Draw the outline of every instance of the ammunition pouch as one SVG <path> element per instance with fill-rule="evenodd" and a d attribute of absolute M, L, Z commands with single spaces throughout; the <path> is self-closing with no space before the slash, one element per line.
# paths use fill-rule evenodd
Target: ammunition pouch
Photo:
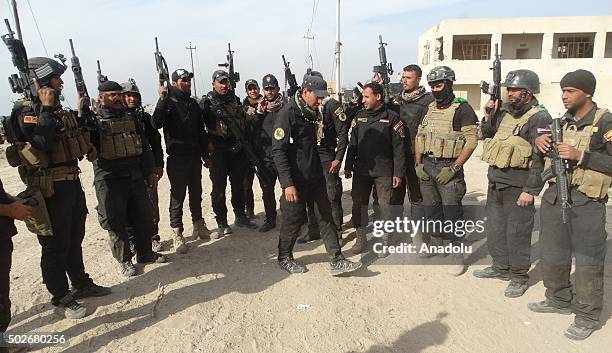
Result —
<path fill-rule="evenodd" d="M 456 110 L 461 103 L 455 102 L 445 109 L 436 108 L 435 101 L 429 105 L 429 109 L 418 129 L 415 142 L 422 154 L 435 158 L 457 158 L 460 154 L 466 142 L 462 132 L 453 130 L 453 120 Z"/>
<path fill-rule="evenodd" d="M 142 138 L 137 131 L 135 122 L 132 118 L 126 117 L 127 118 L 100 119 L 100 157 L 104 159 L 111 160 L 122 158 L 140 156 L 143 152 Z"/>
<path fill-rule="evenodd" d="M 494 137 L 485 139 L 481 159 L 489 164 L 498 168 L 519 168 L 524 169 L 529 168 L 533 149 L 530 143 L 518 135 L 522 128 L 534 114 L 541 110 L 537 107 L 533 107 L 520 117 L 516 118 L 506 112 L 501 118 L 501 122 Z"/>
<path fill-rule="evenodd" d="M 44 196 L 40 188 L 28 185 L 28 188 L 23 192 L 18 195 L 18 197 L 23 199 L 28 198 L 32 198 L 37 201 L 38 205 L 33 207 L 32 214 L 24 220 L 25 223 L 29 231 L 40 236 L 53 236 L 53 232 L 52 225 L 46 204 Z"/>
<path fill-rule="evenodd" d="M 7 161 L 11 167 L 19 167 L 22 163 L 21 157 L 20 157 L 18 148 L 15 144 L 11 144 L 13 145 L 8 146 L 5 151 Z"/>
<path fill-rule="evenodd" d="M 590 169 L 583 168 L 578 166 L 572 171 L 571 185 L 576 187 L 578 191 L 584 193 L 587 197 L 595 199 L 604 199 L 608 194 L 608 190 L 612 185 L 612 175 L 603 173 Z M 589 151 L 590 143 L 593 132 L 593 127 L 596 126 L 603 115 L 609 111 L 606 109 L 597 109 L 593 124 L 585 127 L 581 130 L 577 130 L 575 125 L 566 125 L 563 129 L 563 142 L 568 144 L 581 151 Z M 545 160 L 545 170 L 551 166 L 551 159 L 547 157 Z M 552 178 L 550 182 L 556 182 L 556 178 Z"/>

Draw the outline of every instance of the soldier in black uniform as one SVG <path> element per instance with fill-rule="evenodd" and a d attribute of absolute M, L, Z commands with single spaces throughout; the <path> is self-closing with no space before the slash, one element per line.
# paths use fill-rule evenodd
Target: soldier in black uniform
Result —
<path fill-rule="evenodd" d="M 488 189 L 486 207 L 486 219 L 487 245 L 493 261 L 493 265 L 473 272 L 474 276 L 481 278 L 496 278 L 511 281 L 505 291 L 505 297 L 515 298 L 522 296 L 528 287 L 528 273 L 531 263 L 531 237 L 535 215 L 534 198 L 543 187 L 540 175 L 541 169 L 530 168 L 532 151 L 538 128 L 547 127 L 551 121 L 551 117 L 544 107 L 540 105 L 534 95 L 540 92 L 539 78 L 535 72 L 528 70 L 516 70 L 508 72 L 504 85 L 507 89 L 509 102 L 502 105 L 498 113 L 491 117 L 495 102 L 489 101 L 485 110 L 485 116 L 481 122 L 481 132 L 485 139 L 481 158 L 490 165 L 488 172 Z"/>
<path fill-rule="evenodd" d="M 6 193 L 0 179 L 0 353 L 8 353 L 8 349 L 2 345 L 2 334 L 5 333 L 11 320 L 11 303 L 9 295 L 10 289 L 10 272 L 13 248 L 12 237 L 17 234 L 17 230 L 14 224 L 14 219 L 22 220 L 31 215 L 32 211 L 32 207 L 25 205 L 23 200 L 12 196 Z"/>
<path fill-rule="evenodd" d="M 247 123 L 244 111 L 238 98 L 230 88 L 229 75 L 224 70 L 218 70 L 213 73 L 212 80 L 213 90 L 203 97 L 200 104 L 204 114 L 207 128 L 210 136 L 212 155 L 212 166 L 210 170 L 210 178 L 213 184 L 211 195 L 212 203 L 219 229 L 219 234 L 225 235 L 233 233 L 227 222 L 226 189 L 228 176 L 231 184 L 231 201 L 235 217 L 235 225 L 252 229 L 257 227 L 250 219 L 246 217 L 244 197 L 244 178 L 249 162 L 243 149 L 228 124 L 234 124 L 235 128 L 240 130 L 243 135 L 248 136 Z"/>
<path fill-rule="evenodd" d="M 301 93 L 297 94 L 279 111 L 274 123 L 274 136 L 272 151 L 283 193 L 281 197 L 281 207 L 283 219 L 280 232 L 278 260 L 280 267 L 290 273 L 303 273 L 307 269 L 293 258 L 293 250 L 300 228 L 306 219 L 306 203 L 313 201 L 321 233 L 326 249 L 331 259 L 331 274 L 336 275 L 357 270 L 362 266 L 360 262 L 355 263 L 345 259 L 341 252 L 339 241 L 333 222 L 330 203 L 327 196 L 325 181 L 317 147 L 317 124 L 322 118 L 318 109 L 324 97 L 328 95 L 326 82 L 322 78 L 315 76 L 307 76 L 303 83 Z"/>
<path fill-rule="evenodd" d="M 375 83 L 369 83 L 364 86 L 363 95 L 364 110 L 360 111 L 353 122 L 345 169 L 345 178 L 353 178 L 351 195 L 353 199 L 352 220 L 357 233 L 356 240 L 352 250 L 355 254 L 363 252 L 366 247 L 366 227 L 368 222 L 367 209 L 372 188 L 376 184 L 376 191 L 381 208 L 383 220 L 389 220 L 391 216 L 389 207 L 393 190 L 399 187 L 405 175 L 406 152 L 404 139 L 406 138 L 405 126 L 396 113 L 386 107 L 384 103 L 384 90 L 381 84 Z M 388 235 L 384 234 L 382 241 L 383 246 L 388 244 Z M 386 251 L 376 251 L 379 257 L 386 257 Z"/>
<path fill-rule="evenodd" d="M 284 106 L 285 102 L 283 95 L 279 93 L 280 89 L 278 81 L 274 75 L 268 74 L 262 78 L 262 85 L 264 92 L 264 96 L 257 106 L 257 111 L 252 122 L 252 133 L 255 150 L 259 158 L 263 161 L 265 166 L 275 178 L 267 182 L 265 186 L 261 179 L 260 184 L 266 217 L 264 223 L 259 229 L 260 232 L 266 232 L 276 227 L 277 207 L 275 196 L 276 170 L 274 164 L 272 153 L 272 147 L 273 125 L 279 110 Z"/>
<path fill-rule="evenodd" d="M 560 200 L 554 178 L 549 180 L 550 185 L 543 195 L 541 206 L 541 230 L 540 234 L 542 274 L 546 293 L 546 300 L 529 304 L 529 310 L 540 313 L 576 314 L 575 319 L 565 332 L 565 336 L 574 340 L 586 339 L 592 332 L 601 327 L 602 322 L 600 317 L 603 305 L 604 281 L 604 265 L 606 253 L 606 206 L 609 190 L 612 184 L 612 115 L 606 108 L 599 108 L 592 99 L 597 81 L 591 72 L 583 70 L 567 73 L 560 82 L 563 103 L 567 111 L 562 118 L 563 142 L 557 145 L 559 156 L 570 164 L 569 183 L 571 208 L 565 210 L 568 223 L 563 222 Z M 542 153 L 549 152 L 551 145 L 550 134 L 536 138 L 536 145 Z M 538 153 L 533 165 L 544 165 L 544 175 L 549 176 L 550 158 L 542 159 Z M 574 290 L 570 281 L 573 253 L 575 257 Z"/>
<path fill-rule="evenodd" d="M 342 182 L 339 176 L 341 165 L 345 155 L 348 143 L 348 134 L 349 126 L 347 122 L 347 117 L 340 102 L 333 98 L 328 96 L 323 100 L 322 104 L 319 108 L 323 119 L 319 123 L 317 131 L 317 139 L 319 155 L 322 165 L 323 172 L 326 180 L 326 186 L 328 197 L 331 203 L 333 220 L 338 234 L 342 233 L 343 213 L 341 197 L 343 192 L 342 187 Z M 316 239 L 320 239 L 320 232 L 317 226 L 317 221 L 314 212 L 314 204 L 308 204 L 308 232 L 305 237 L 300 238 L 298 242 L 305 243 Z M 317 71 L 311 71 L 310 75 L 317 76 L 323 78 L 321 73 Z"/>
<path fill-rule="evenodd" d="M 245 88 L 247 95 L 242 103 L 247 121 L 251 123 L 257 112 L 257 107 L 262 98 L 259 86 L 256 80 L 250 79 L 245 82 Z M 246 172 L 244 182 L 245 210 L 246 214 L 249 219 L 254 219 L 255 216 L 254 211 L 254 201 L 253 188 L 254 172 L 253 168 L 249 168 Z"/>
<path fill-rule="evenodd" d="M 423 215 L 419 207 L 421 198 L 419 186 L 414 169 L 414 147 L 415 139 L 419 124 L 421 123 L 430 103 L 434 101 L 433 95 L 425 90 L 425 87 L 420 85 L 422 74 L 421 68 L 417 65 L 412 64 L 403 68 L 402 77 L 403 92 L 393 99 L 394 106 L 393 109 L 399 112 L 399 116 L 405 125 L 410 138 L 405 141 L 410 143 L 409 152 L 407 146 L 406 161 L 406 176 L 399 187 L 392 192 L 391 203 L 395 216 L 403 217 L 403 206 L 407 189 L 411 203 L 411 219 L 420 219 Z"/>
<path fill-rule="evenodd" d="M 205 131 L 204 117 L 196 100 L 191 97 L 191 81 L 193 74 L 183 69 L 177 69 L 172 74 L 172 87 L 165 87 L 161 81 L 158 91 L 160 97 L 155 108 L 152 118 L 152 125 L 158 129 L 163 128 L 167 155 L 167 171 L 170 184 L 170 223 L 173 233 L 173 241 L 176 252 L 185 253 L 188 249 L 183 236 L 183 204 L 188 190 L 189 193 L 189 206 L 193 227 L 193 237 L 203 239 L 211 238 L 215 239 L 218 234 L 211 234 L 202 217 L 202 163 L 208 169 L 211 164 L 208 148 L 208 137 Z"/>
<path fill-rule="evenodd" d="M 152 251 L 151 242 L 153 232 L 153 214 L 144 181 L 152 188 L 156 188 L 157 178 L 154 160 L 150 145 L 144 134 L 144 129 L 138 121 L 138 116 L 124 109 L 121 84 L 108 80 L 99 85 L 99 101 L 101 105 L 97 113 L 98 128 L 92 137 L 94 144 L 99 152 L 94 164 L 94 182 L 98 203 L 98 215 L 101 227 L 108 231 L 113 256 L 120 265 L 122 274 L 127 277 L 135 276 L 136 272 L 132 259 L 133 255 L 129 245 L 129 237 L 126 227 L 131 225 L 134 234 L 133 239 L 138 263 L 166 262 L 165 256 Z"/>
<path fill-rule="evenodd" d="M 130 79 L 121 85 L 123 89 L 122 91 L 125 105 L 128 111 L 137 118 L 144 129 L 145 136 L 150 145 L 155 161 L 155 172 L 159 180 L 163 175 L 164 165 L 163 150 L 161 142 L 161 136 L 157 129 L 152 126 L 151 121 L 151 115 L 144 111 L 141 102 L 141 95 L 134 79 Z M 156 252 L 160 251 L 161 247 L 159 231 L 159 212 L 157 182 L 150 187 L 147 187 L 148 194 L 154 214 L 154 235 L 152 239 L 152 250 Z M 133 236 L 133 228 L 127 231 Z"/>
<path fill-rule="evenodd" d="M 466 192 L 466 186 L 462 167 L 477 146 L 477 118 L 473 109 L 465 99 L 456 98 L 453 92 L 454 71 L 447 66 L 439 66 L 431 70 L 427 76 L 427 81 L 431 88 L 435 101 L 429 105 L 428 110 L 419 127 L 415 139 L 415 150 L 416 174 L 421 179 L 420 186 L 423 202 L 423 210 L 427 220 L 439 220 L 443 222 L 450 221 L 454 222 L 463 218 L 462 200 Z M 453 254 L 454 264 L 448 268 L 449 274 L 457 276 L 464 272 L 463 254 Z M 442 234 L 449 242 L 458 243 L 462 240 L 453 234 Z M 425 237 L 433 234 L 424 234 Z"/>
<path fill-rule="evenodd" d="M 87 213 L 85 197 L 79 177 L 78 161 L 85 155 L 92 161 L 97 152 L 89 141 L 89 133 L 82 118 L 75 116 L 74 112 L 62 109 L 59 99 L 63 82 L 60 77 L 66 67 L 52 59 L 41 57 L 35 57 L 28 60 L 29 69 L 35 73 L 38 98 L 34 101 L 22 100 L 16 102 L 10 117 L 10 126 L 15 132 L 14 141 L 6 140 L 12 144 L 11 149 L 20 151 L 14 166 L 18 166 L 20 175 L 28 187 L 27 193 L 37 198 L 38 204 L 34 224 L 37 236 L 42 248 L 41 264 L 43 281 L 51 294 L 56 313 L 64 317 L 76 319 L 84 317 L 87 313 L 85 308 L 75 300 L 91 296 L 101 296 L 110 294 L 110 289 L 96 285 L 85 271 L 81 245 L 85 235 L 85 224 Z M 69 289 L 67 274 L 73 287 L 72 293 Z"/>

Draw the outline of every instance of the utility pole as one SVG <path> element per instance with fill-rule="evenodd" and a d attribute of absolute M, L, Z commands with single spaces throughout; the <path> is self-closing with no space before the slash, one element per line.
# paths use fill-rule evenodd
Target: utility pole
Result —
<path fill-rule="evenodd" d="M 342 97 L 340 79 L 340 62 L 341 64 L 340 56 L 341 52 L 340 31 L 340 0 L 337 0 L 337 10 L 336 33 L 335 56 L 336 69 L 335 72 L 335 82 L 336 86 L 335 88 L 338 102 L 342 102 Z"/>
<path fill-rule="evenodd" d="M 190 41 L 189 43 L 189 47 L 186 47 L 186 49 L 190 51 L 191 64 L 192 72 L 194 76 L 193 82 L 192 83 L 194 92 L 194 96 L 197 98 L 198 97 L 197 94 L 196 84 L 194 67 L 193 56 L 193 51 L 196 50 L 196 47 L 193 47 Z"/>
<path fill-rule="evenodd" d="M 14 17 L 16 29 L 17 36 L 19 40 L 23 42 L 22 34 L 21 29 L 18 13 L 16 0 L 12 0 L 13 15 Z"/>
<path fill-rule="evenodd" d="M 308 53 L 307 64 L 307 75 L 308 73 L 309 75 L 313 68 L 313 62 L 311 50 L 311 41 L 315 40 L 314 36 L 310 36 L 310 31 L 308 31 L 308 33 L 303 37 L 307 42 Z"/>

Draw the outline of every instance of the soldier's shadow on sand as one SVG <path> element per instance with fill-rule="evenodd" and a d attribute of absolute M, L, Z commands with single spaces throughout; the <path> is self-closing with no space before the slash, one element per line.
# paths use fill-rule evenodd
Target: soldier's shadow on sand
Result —
<path fill-rule="evenodd" d="M 386 353 L 390 352 L 405 353 L 419 353 L 430 347 L 441 345 L 446 341 L 450 332 L 450 328 L 447 324 L 443 322 L 443 319 L 448 316 L 448 312 L 440 312 L 437 316 L 435 320 L 421 324 L 405 332 L 394 342 L 390 345 L 375 345 L 368 349 L 365 353 Z"/>
<path fill-rule="evenodd" d="M 261 245 L 266 242 L 258 237 L 233 235 L 210 243 L 191 242 L 190 251 L 184 255 L 170 254 L 171 262 L 152 268 L 146 267 L 144 273 L 112 287 L 113 294 L 105 297 L 83 299 L 91 314 L 83 320 L 74 321 L 74 325 L 63 332 L 68 338 L 73 338 L 102 326 L 108 326 L 104 333 L 68 347 L 64 352 L 80 352 L 93 351 L 116 339 L 123 338 L 194 306 L 235 292 L 248 294 L 261 292 L 290 276 L 276 266 L 276 251 L 272 244 Z M 51 305 L 46 305 L 47 310 L 35 319 L 21 324 L 11 326 L 11 332 L 18 333 L 32 332 L 60 320 L 51 310 Z M 187 279 L 196 279 L 197 283 L 166 290 L 163 297 L 156 306 L 156 297 L 149 294 L 158 292 L 159 285 L 169 286 Z M 136 298 L 149 295 L 150 302 L 141 306 L 122 310 L 122 306 L 129 306 L 130 302 Z M 30 315 L 40 313 L 40 305 L 16 316 L 16 322 L 23 322 Z M 250 252 L 240 252 L 248 256 L 239 258 L 234 255 L 233 247 L 244 246 L 254 250 Z M 126 321 L 131 321 L 127 324 L 120 325 Z M 112 308 L 105 307 L 113 304 Z"/>

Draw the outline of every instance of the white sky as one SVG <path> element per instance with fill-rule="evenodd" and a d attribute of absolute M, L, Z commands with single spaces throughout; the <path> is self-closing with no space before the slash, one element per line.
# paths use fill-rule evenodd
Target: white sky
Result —
<path fill-rule="evenodd" d="M 104 0 L 17 0 L 26 48 L 30 57 L 46 55 L 29 10 L 31 5 L 49 55 L 61 53 L 70 58 L 68 38 L 72 38 L 83 68 L 90 95 L 97 95 L 96 60 L 100 60 L 104 74 L 114 81 L 123 82 L 131 77 L 135 78 L 142 92 L 144 103 L 154 103 L 156 99 L 157 76 L 154 59 L 154 36 L 159 37 L 160 49 L 168 62 L 170 71 L 180 68 L 190 69 L 189 53 L 185 48 L 190 42 L 197 47 L 195 54 L 195 82 L 200 96 L 210 90 L 212 73 L 225 59 L 228 41 L 235 51 L 235 67 L 242 77 L 236 89 L 239 96 L 244 96 L 244 82 L 251 77 L 259 81 L 266 73 L 273 73 L 282 83 L 283 77 L 281 54 L 286 56 L 296 77 L 300 82 L 306 68 L 306 47 L 304 37 L 311 22 L 314 2 L 318 4 L 312 27 L 314 69 L 322 72 L 326 79 L 333 79 L 336 0 Z M 341 41 L 342 45 L 342 87 L 350 87 L 371 77 L 372 67 L 378 64 L 378 33 L 388 43 L 387 54 L 396 71 L 416 60 L 418 35 L 447 18 L 463 18 L 529 16 L 600 15 L 612 13 L 609 0 L 582 0 L 580 8 L 568 0 L 515 0 L 511 2 L 479 0 L 342 0 Z M 0 102 L 0 113 L 8 114 L 16 95 L 11 92 L 5 77 L 16 72 L 4 43 L 0 43 L 0 90 L 3 98 Z M 73 74 L 69 70 L 63 75 L 65 104 L 75 106 L 76 95 Z M 0 15 L 13 21 L 8 0 L 0 1 Z M 0 22 L 0 34 L 6 33 L 3 22 Z"/>

